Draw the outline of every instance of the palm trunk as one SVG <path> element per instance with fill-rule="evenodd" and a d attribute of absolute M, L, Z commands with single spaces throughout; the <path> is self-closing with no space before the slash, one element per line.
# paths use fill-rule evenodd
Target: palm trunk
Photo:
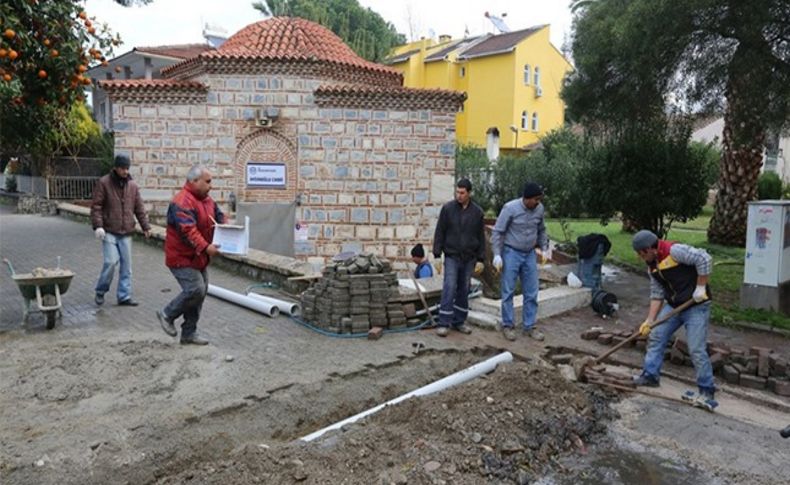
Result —
<path fill-rule="evenodd" d="M 730 246 L 745 246 L 748 202 L 756 199 L 757 191 L 757 182 L 763 161 L 763 151 L 765 139 L 765 124 L 763 115 L 768 107 L 767 91 L 759 88 L 768 84 L 764 82 L 766 69 L 757 61 L 761 56 L 755 54 L 754 46 L 745 46 L 743 42 L 737 49 L 732 62 L 726 93 L 727 105 L 724 119 L 723 148 L 714 214 L 708 230 L 708 238 L 710 242 Z"/>

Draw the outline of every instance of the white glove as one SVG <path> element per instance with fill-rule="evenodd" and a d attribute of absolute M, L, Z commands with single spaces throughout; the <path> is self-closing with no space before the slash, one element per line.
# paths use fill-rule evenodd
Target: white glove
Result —
<path fill-rule="evenodd" d="M 495 257 L 494 255 L 493 261 L 492 263 L 497 272 L 501 271 L 503 265 L 503 261 L 500 255 L 496 255 Z"/>
<path fill-rule="evenodd" d="M 95 229 L 95 237 L 103 241 L 105 239 L 106 233 L 104 229 L 100 227 Z"/>
<path fill-rule="evenodd" d="M 708 297 L 706 291 L 706 287 L 703 285 L 698 285 L 695 289 L 692 297 L 693 297 L 694 301 L 698 303 L 702 302 L 708 299 Z"/>

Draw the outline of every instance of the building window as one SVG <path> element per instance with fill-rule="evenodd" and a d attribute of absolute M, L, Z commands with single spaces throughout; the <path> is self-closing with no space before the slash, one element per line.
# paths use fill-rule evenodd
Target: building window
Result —
<path fill-rule="evenodd" d="M 524 85 L 529 85 L 530 83 L 531 72 L 530 65 L 526 64 L 524 67 L 523 75 L 523 79 Z"/>
<path fill-rule="evenodd" d="M 540 70 L 538 66 L 535 66 L 534 71 L 534 85 L 537 87 L 541 86 L 540 85 Z"/>
<path fill-rule="evenodd" d="M 528 129 L 529 125 L 529 116 L 528 111 L 524 110 L 523 112 L 522 110 L 521 123 L 521 129 L 526 130 Z"/>
<path fill-rule="evenodd" d="M 537 132 L 539 129 L 539 124 L 538 113 L 534 112 L 532 116 L 532 131 Z"/>
<path fill-rule="evenodd" d="M 465 67 L 460 67 L 460 70 L 459 75 L 461 78 L 465 77 Z"/>

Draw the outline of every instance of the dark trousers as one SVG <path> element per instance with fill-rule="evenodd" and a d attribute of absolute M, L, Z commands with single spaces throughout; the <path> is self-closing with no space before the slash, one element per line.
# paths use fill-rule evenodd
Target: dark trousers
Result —
<path fill-rule="evenodd" d="M 181 326 L 181 339 L 195 334 L 203 303 L 208 289 L 208 275 L 207 270 L 199 270 L 191 268 L 170 268 L 171 272 L 177 280 L 182 289 L 181 293 L 174 298 L 164 309 L 165 316 L 174 321 L 183 314 L 184 320 Z"/>
<path fill-rule="evenodd" d="M 440 306 L 438 325 L 444 327 L 457 327 L 465 323 L 468 313 L 468 296 L 471 276 L 476 262 L 474 259 L 463 262 L 460 258 L 445 256 L 443 285 Z"/>

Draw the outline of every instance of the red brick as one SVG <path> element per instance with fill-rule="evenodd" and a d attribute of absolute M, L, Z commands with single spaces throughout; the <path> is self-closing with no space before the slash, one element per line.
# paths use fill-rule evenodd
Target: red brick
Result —
<path fill-rule="evenodd" d="M 368 332 L 368 339 L 371 340 L 376 340 L 380 339 L 383 334 L 383 327 L 372 327 Z"/>

